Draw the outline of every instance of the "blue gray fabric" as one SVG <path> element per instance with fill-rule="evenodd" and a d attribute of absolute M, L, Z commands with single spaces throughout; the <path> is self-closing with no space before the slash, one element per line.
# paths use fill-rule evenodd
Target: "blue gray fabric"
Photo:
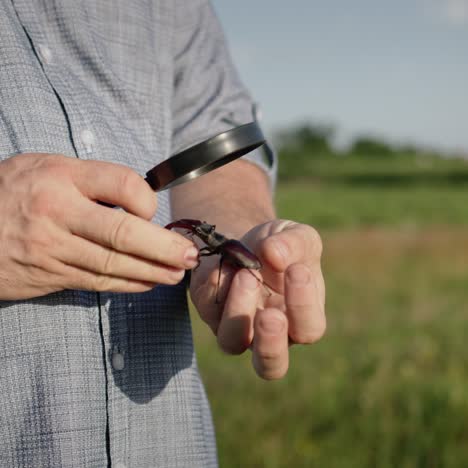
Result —
<path fill-rule="evenodd" d="M 246 123 L 252 120 L 252 100 L 242 85 L 230 61 L 220 27 L 208 0 L 0 0 L 0 160 L 25 152 L 59 153 L 74 157 L 122 163 L 142 174 L 173 152 L 231 127 L 230 122 Z M 66 291 L 27 301 L 0 301 L 0 467 L 212 467 L 217 465 L 215 440 L 209 407 L 196 366 L 184 285 L 158 288 L 143 294 L 100 294 L 82 291 Z M 171 219 L 168 194 L 162 192 L 154 222 L 164 225 Z M 265 165 L 260 151 L 245 157 L 272 174 L 273 170 Z"/>

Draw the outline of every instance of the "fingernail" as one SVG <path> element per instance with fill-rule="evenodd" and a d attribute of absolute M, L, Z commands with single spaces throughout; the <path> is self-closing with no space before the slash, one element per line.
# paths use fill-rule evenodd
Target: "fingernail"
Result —
<path fill-rule="evenodd" d="M 244 269 L 242 269 L 238 274 L 241 286 L 247 289 L 256 289 L 258 285 L 258 280 L 254 275 L 254 274 Z"/>
<path fill-rule="evenodd" d="M 194 246 L 192 246 L 186 250 L 184 258 L 186 267 L 191 268 L 195 267 L 198 263 L 198 259 L 199 253 L 198 249 Z"/>
<path fill-rule="evenodd" d="M 303 285 L 308 284 L 311 278 L 311 274 L 309 269 L 304 265 L 298 264 L 290 267 L 287 272 L 287 276 L 288 280 L 300 286 Z"/>
<path fill-rule="evenodd" d="M 262 331 L 266 332 L 265 333 L 274 335 L 278 334 L 283 330 L 284 326 L 284 321 L 280 319 L 274 315 L 270 315 L 262 317 L 259 324 Z"/>

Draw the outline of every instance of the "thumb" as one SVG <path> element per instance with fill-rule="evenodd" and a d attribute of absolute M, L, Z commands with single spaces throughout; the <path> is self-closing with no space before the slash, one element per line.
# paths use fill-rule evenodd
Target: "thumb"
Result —
<path fill-rule="evenodd" d="M 106 162 L 90 160 L 86 161 L 78 160 L 76 170 L 73 171 L 73 179 L 76 186 L 84 196 L 94 201 L 99 201 L 119 206 L 133 214 L 147 220 L 151 219 L 155 214 L 157 207 L 157 198 L 155 193 L 141 176 L 133 170 L 123 165 Z"/>

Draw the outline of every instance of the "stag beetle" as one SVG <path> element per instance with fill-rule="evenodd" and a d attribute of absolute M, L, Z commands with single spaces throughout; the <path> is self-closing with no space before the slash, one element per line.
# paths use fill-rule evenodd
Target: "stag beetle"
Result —
<path fill-rule="evenodd" d="M 207 245 L 200 249 L 199 256 L 203 256 L 220 255 L 217 289 L 216 296 L 216 302 L 218 303 L 218 295 L 221 271 L 223 262 L 226 262 L 235 267 L 248 269 L 255 278 L 260 281 L 250 270 L 260 270 L 262 265 L 258 257 L 239 241 L 234 239 L 229 239 L 215 230 L 216 226 L 207 223 L 203 221 L 191 219 L 180 219 L 165 226 L 166 230 L 176 228 L 186 229 L 188 234 L 195 235 Z"/>

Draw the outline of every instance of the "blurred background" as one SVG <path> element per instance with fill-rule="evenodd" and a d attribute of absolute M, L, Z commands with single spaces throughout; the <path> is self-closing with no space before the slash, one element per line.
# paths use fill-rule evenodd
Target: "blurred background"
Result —
<path fill-rule="evenodd" d="M 276 198 L 279 216 L 311 224 L 321 233 L 324 244 L 323 266 L 327 287 L 328 332 L 316 346 L 292 348 L 289 376 L 278 382 L 263 382 L 252 371 L 249 354 L 237 357 L 223 356 L 207 327 L 193 314 L 198 360 L 213 408 L 221 467 L 285 467 L 368 468 L 468 467 L 468 128 L 468 0 L 395 0 L 391 2 L 316 0 L 277 1 L 213 0 L 242 78 L 262 107 L 263 125 L 279 153 L 280 167 Z"/>

